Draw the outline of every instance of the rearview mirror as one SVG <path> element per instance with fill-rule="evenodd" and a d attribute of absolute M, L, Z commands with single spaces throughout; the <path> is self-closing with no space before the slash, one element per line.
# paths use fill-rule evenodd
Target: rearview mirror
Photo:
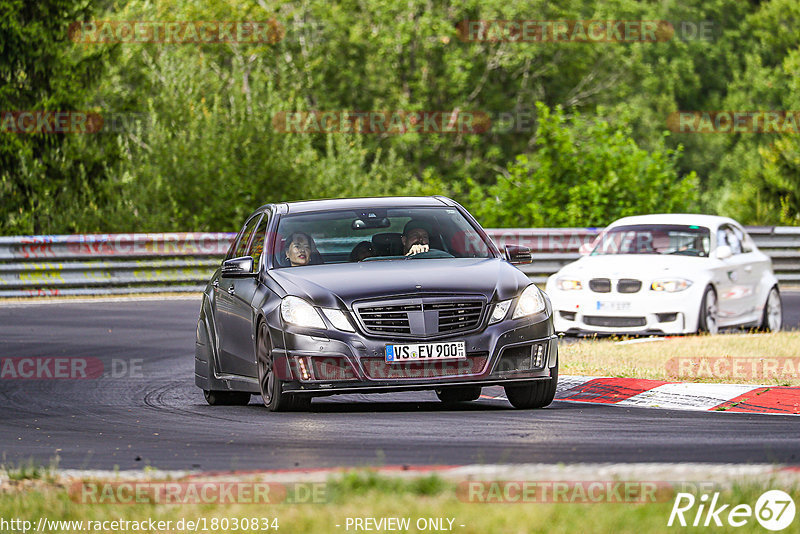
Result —
<path fill-rule="evenodd" d="M 224 261 L 222 265 L 221 274 L 223 277 L 234 278 L 238 278 L 254 276 L 253 269 L 254 262 L 252 257 L 248 256 L 244 256 L 242 257 L 234 258 Z"/>
<path fill-rule="evenodd" d="M 716 248 L 715 255 L 717 259 L 724 260 L 732 256 L 732 251 L 730 247 L 726 245 L 722 245 Z"/>
<path fill-rule="evenodd" d="M 381 218 L 358 218 L 353 221 L 351 225 L 351 229 L 355 230 L 370 229 L 387 228 L 391 226 L 391 223 L 389 219 L 385 217 Z"/>
<path fill-rule="evenodd" d="M 506 258 L 510 263 L 515 265 L 532 263 L 532 255 L 530 249 L 527 247 L 511 245 L 505 245 L 505 254 Z"/>

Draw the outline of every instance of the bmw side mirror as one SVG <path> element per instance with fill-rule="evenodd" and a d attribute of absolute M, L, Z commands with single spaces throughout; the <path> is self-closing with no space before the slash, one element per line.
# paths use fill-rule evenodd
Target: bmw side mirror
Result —
<path fill-rule="evenodd" d="M 532 263 L 532 255 L 530 249 L 527 247 L 511 245 L 505 245 L 505 255 L 508 262 L 515 265 L 524 264 L 528 264 Z"/>
<path fill-rule="evenodd" d="M 223 261 L 221 272 L 221 276 L 231 278 L 240 278 L 254 276 L 253 267 L 254 265 L 253 258 L 249 256 L 244 256 Z"/>
<path fill-rule="evenodd" d="M 718 247 L 715 252 L 716 259 L 724 260 L 732 256 L 732 251 L 730 247 L 726 245 L 722 245 Z"/>

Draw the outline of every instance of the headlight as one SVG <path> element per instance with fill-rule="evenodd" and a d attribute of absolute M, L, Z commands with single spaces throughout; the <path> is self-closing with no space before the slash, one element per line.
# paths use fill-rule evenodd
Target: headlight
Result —
<path fill-rule="evenodd" d="M 489 324 L 493 324 L 503 320 L 507 313 L 512 301 L 511 299 L 502 301 L 495 304 L 489 323 Z"/>
<path fill-rule="evenodd" d="M 524 290 L 520 296 L 513 314 L 512 318 L 515 319 L 539 313 L 545 310 L 546 306 L 544 297 L 539 289 L 534 285 L 530 285 Z"/>
<path fill-rule="evenodd" d="M 677 292 L 685 290 L 693 284 L 690 280 L 679 279 L 664 279 L 653 281 L 651 285 L 651 290 L 656 291 Z"/>
<path fill-rule="evenodd" d="M 335 328 L 343 331 L 352 332 L 356 332 L 344 313 L 340 309 L 321 308 L 322 312 Z"/>
<path fill-rule="evenodd" d="M 558 289 L 566 291 L 573 290 L 582 290 L 582 284 L 580 280 L 571 279 L 565 278 L 558 278 L 556 284 Z"/>
<path fill-rule="evenodd" d="M 286 296 L 281 303 L 281 316 L 284 321 L 299 326 L 313 328 L 326 329 L 325 325 L 322 318 L 313 306 L 301 298 L 293 296 Z"/>

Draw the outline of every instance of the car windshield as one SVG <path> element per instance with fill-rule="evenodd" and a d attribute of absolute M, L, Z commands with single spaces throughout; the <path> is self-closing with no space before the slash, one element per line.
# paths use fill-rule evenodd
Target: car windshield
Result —
<path fill-rule="evenodd" d="M 357 262 L 421 259 L 472 258 L 487 258 L 492 256 L 489 246 L 470 223 L 456 208 L 379 208 L 360 210 L 340 210 L 282 216 L 278 227 L 274 251 L 274 267 L 282 267 Z"/>
<path fill-rule="evenodd" d="M 591 255 L 632 254 L 657 254 L 707 257 L 710 249 L 710 229 L 701 226 L 679 225 L 628 225 L 615 227 L 600 235 L 595 243 Z"/>

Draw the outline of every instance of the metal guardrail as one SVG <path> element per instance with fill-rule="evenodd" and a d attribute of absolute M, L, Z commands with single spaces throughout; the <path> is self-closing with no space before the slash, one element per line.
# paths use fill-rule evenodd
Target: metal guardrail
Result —
<path fill-rule="evenodd" d="M 201 291 L 212 272 L 216 269 L 234 237 L 234 233 L 150 233 L 142 234 L 63 235 L 0 237 L 0 297 L 23 297 Z M 582 244 L 592 242 L 600 230 L 592 228 L 536 228 L 532 229 L 491 229 L 486 231 L 499 247 L 511 244 L 530 247 L 534 262 L 521 268 L 534 282 L 542 283 L 562 266 L 579 258 L 578 250 Z M 800 227 L 747 227 L 748 232 L 762 251 L 771 256 L 776 274 L 781 283 L 800 284 Z"/>

